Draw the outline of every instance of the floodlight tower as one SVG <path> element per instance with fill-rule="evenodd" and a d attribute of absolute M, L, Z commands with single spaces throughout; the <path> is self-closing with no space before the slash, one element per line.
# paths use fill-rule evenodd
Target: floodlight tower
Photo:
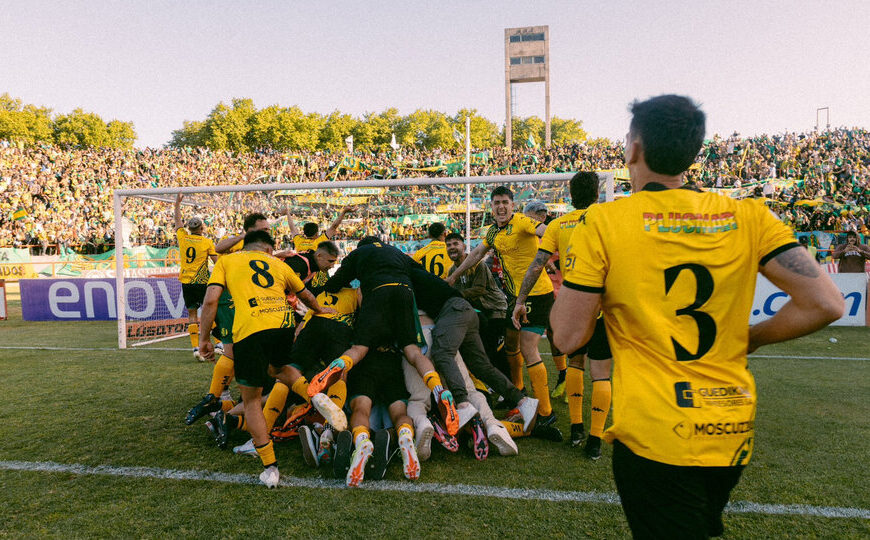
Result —
<path fill-rule="evenodd" d="M 506 121 L 505 128 L 506 146 L 510 148 L 512 141 L 512 83 L 545 82 L 545 145 L 549 146 L 551 141 L 549 67 L 549 33 L 548 26 L 537 26 L 505 29 L 505 57 Z"/>

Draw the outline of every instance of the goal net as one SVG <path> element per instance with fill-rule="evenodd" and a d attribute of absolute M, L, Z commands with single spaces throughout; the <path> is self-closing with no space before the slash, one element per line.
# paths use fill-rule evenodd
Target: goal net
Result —
<path fill-rule="evenodd" d="M 305 223 L 316 223 L 325 232 L 344 206 L 354 207 L 343 220 L 334 239 L 343 255 L 354 248 L 358 239 L 368 235 L 381 236 L 409 255 L 428 242 L 427 229 L 430 224 L 441 221 L 449 232 L 458 232 L 468 239 L 466 244 L 470 250 L 480 242 L 482 231 L 493 223 L 489 205 L 489 193 L 497 185 L 508 185 L 514 193 L 516 211 L 520 213 L 531 200 L 545 203 L 550 216 L 557 216 L 572 210 L 568 184 L 573 173 L 550 174 L 380 179 L 294 183 L 261 183 L 257 184 L 115 190 L 114 194 L 115 236 L 125 256 L 116 258 L 115 284 L 116 298 L 119 348 L 134 347 L 187 336 L 188 313 L 182 296 L 178 262 L 186 255 L 178 253 L 174 223 L 174 204 L 178 194 L 183 194 L 181 209 L 182 223 L 197 215 L 205 222 L 204 235 L 217 243 L 223 238 L 241 234 L 244 217 L 251 212 L 260 212 L 268 218 L 279 249 L 293 248 L 288 213 L 300 233 Z M 144 244 L 164 246 L 165 266 L 146 274 L 131 269 L 132 259 L 127 255 L 141 249 Z M 613 171 L 600 171 L 599 201 L 612 200 L 625 189 Z M 188 347 L 190 343 L 178 341 L 177 348 Z"/>

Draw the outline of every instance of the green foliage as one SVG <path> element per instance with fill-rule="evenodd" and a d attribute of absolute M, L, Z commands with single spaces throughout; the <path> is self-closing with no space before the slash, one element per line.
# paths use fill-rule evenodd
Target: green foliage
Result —
<path fill-rule="evenodd" d="M 512 120 L 512 147 L 525 147 L 530 135 L 532 135 L 537 145 L 543 145 L 545 138 L 545 122 L 536 116 L 526 117 L 527 118 L 514 117 Z"/>
<path fill-rule="evenodd" d="M 587 134 L 582 128 L 582 121 L 571 119 L 564 119 L 554 116 L 551 120 L 551 144 L 556 145 L 562 145 L 582 142 L 586 140 Z M 542 137 L 541 141 L 545 140 Z"/>
<path fill-rule="evenodd" d="M 23 103 L 20 99 L 12 98 L 7 92 L 0 96 L 0 138 L 30 144 L 44 142 L 83 147 L 98 147 L 131 148 L 136 139 L 136 134 L 132 122 L 113 120 L 107 123 L 97 114 L 84 111 L 78 108 L 68 114 L 51 117 L 51 109 Z"/>

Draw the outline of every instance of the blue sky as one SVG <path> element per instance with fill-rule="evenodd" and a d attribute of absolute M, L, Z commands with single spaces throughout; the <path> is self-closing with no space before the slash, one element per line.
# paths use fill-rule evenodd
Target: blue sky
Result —
<path fill-rule="evenodd" d="M 870 41 L 867 37 L 870 2 L 644 2 L 516 2 L 448 1 L 430 2 L 96 1 L 82 2 L 5 1 L 0 19 L 0 91 L 63 113 L 79 106 L 108 118 L 134 121 L 141 146 L 161 146 L 184 120 L 203 119 L 218 101 L 251 96 L 259 108 L 276 103 L 324 113 L 337 109 L 357 115 L 395 105 L 403 115 L 421 107 L 451 112 L 470 106 L 501 125 L 504 120 L 503 30 L 508 26 L 550 25 L 552 115 L 580 119 L 591 136 L 623 137 L 628 121 L 627 105 L 634 99 L 665 93 L 687 94 L 701 103 L 708 117 L 708 135 L 737 131 L 745 135 L 813 129 L 817 107 L 830 107 L 832 126 L 870 126 Z M 518 115 L 543 115 L 543 84 L 518 86 Z"/>

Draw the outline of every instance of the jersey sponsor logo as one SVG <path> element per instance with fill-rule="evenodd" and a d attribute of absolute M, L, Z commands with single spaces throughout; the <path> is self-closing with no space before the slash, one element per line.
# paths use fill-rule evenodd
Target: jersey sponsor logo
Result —
<path fill-rule="evenodd" d="M 674 384 L 676 403 L 679 408 L 724 407 L 751 406 L 754 401 L 752 394 L 745 388 L 736 385 L 726 386 L 693 388 L 691 383 L 687 381 L 681 381 Z"/>
<path fill-rule="evenodd" d="M 733 212 L 725 212 L 718 214 L 702 214 L 675 212 L 661 213 L 643 212 L 644 231 L 649 232 L 670 233 L 703 234 L 721 233 L 737 229 L 738 225 Z"/>
<path fill-rule="evenodd" d="M 754 420 L 750 420 L 737 422 L 692 422 L 685 418 L 673 426 L 672 431 L 679 437 L 686 440 L 692 439 L 694 437 L 730 437 L 743 435 L 754 432 Z"/>

